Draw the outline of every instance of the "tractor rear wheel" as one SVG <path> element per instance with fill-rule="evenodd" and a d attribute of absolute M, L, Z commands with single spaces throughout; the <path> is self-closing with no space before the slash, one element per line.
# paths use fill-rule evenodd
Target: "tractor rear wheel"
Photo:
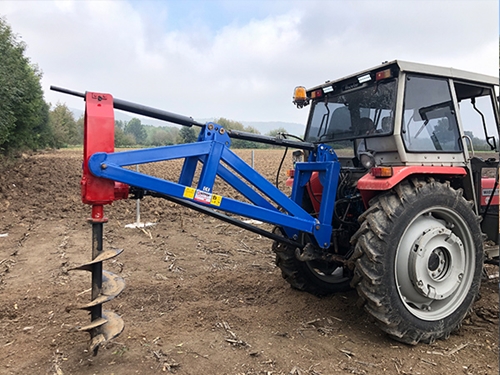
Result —
<path fill-rule="evenodd" d="M 443 183 L 430 179 L 426 181 L 414 179 L 403 182 L 392 190 L 373 199 L 368 210 L 360 217 L 361 227 L 353 237 L 356 244 L 353 258 L 356 262 L 355 273 L 352 283 L 365 303 L 365 308 L 375 319 L 380 328 L 398 341 L 413 345 L 419 342 L 432 343 L 437 339 L 446 338 L 457 328 L 470 310 L 479 291 L 483 261 L 483 247 L 479 219 L 472 209 L 472 204 L 463 198 L 461 190 L 455 190 L 447 183 Z"/>
<path fill-rule="evenodd" d="M 352 273 L 344 264 L 336 262 L 329 262 L 317 260 L 309 261 L 302 261 L 296 258 L 296 247 L 275 241 L 272 248 L 276 255 L 276 264 L 281 270 L 283 278 L 295 289 L 303 291 L 320 296 L 343 292 L 351 289 L 350 284 L 352 277 Z M 282 234 L 279 228 L 275 228 L 274 232 L 278 231 Z"/>

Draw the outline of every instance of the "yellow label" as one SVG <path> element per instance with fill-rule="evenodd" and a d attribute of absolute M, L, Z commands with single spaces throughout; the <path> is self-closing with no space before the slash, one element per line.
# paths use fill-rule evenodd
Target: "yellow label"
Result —
<path fill-rule="evenodd" d="M 211 200 L 211 204 L 213 205 L 220 206 L 221 204 L 222 198 L 223 197 L 215 194 L 213 194 Z"/>
<path fill-rule="evenodd" d="M 195 195 L 196 189 L 190 187 L 186 187 L 183 194 L 183 197 L 191 199 L 193 199 Z"/>

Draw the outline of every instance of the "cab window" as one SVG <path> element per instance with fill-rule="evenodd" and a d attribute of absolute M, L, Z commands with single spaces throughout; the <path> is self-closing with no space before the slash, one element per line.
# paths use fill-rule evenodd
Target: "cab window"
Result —
<path fill-rule="evenodd" d="M 402 132 L 405 148 L 410 152 L 461 152 L 461 145 L 455 111 L 449 86 L 448 80 L 418 75 L 408 75 L 406 80 Z"/>
<path fill-rule="evenodd" d="M 499 147 L 497 125 L 495 115 L 494 104 L 495 96 L 493 90 L 487 87 L 459 82 L 454 83 L 460 112 L 460 116 L 465 135 L 469 137 L 475 151 L 494 151 L 498 152 Z"/>

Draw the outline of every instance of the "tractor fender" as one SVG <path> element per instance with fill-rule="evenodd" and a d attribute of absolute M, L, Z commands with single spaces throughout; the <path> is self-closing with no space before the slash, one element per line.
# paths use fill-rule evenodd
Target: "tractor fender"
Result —
<path fill-rule="evenodd" d="M 375 196 L 382 192 L 389 190 L 410 176 L 415 175 L 446 175 L 452 177 L 461 177 L 466 175 L 467 173 L 466 169 L 462 167 L 427 166 L 402 166 L 398 167 L 392 167 L 392 177 L 375 177 L 370 172 L 358 180 L 357 187 L 360 193 L 366 207 L 368 207 L 368 202 Z"/>

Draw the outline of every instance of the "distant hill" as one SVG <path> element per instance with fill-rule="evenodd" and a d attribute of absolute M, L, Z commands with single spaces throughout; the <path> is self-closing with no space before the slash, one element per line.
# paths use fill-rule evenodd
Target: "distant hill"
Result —
<path fill-rule="evenodd" d="M 257 129 L 261 134 L 265 134 L 275 129 L 282 128 L 286 129 L 288 133 L 301 137 L 303 137 L 305 130 L 305 125 L 298 123 L 292 123 L 276 121 L 262 122 L 240 121 L 244 126 L 251 126 Z"/>
<path fill-rule="evenodd" d="M 250 126 L 255 128 L 262 134 L 266 134 L 271 131 L 280 128 L 286 129 L 288 133 L 301 137 L 304 135 L 305 125 L 297 123 L 292 123 L 276 121 L 243 121 L 235 120 L 240 122 L 245 126 Z M 136 115 L 130 115 L 120 111 L 115 111 L 115 119 L 128 122 L 133 118 L 139 118 L 144 125 L 163 126 L 179 126 L 171 123 L 142 116 Z M 81 109 L 69 108 L 76 120 L 85 114 Z M 194 119 L 199 122 L 204 123 L 208 121 L 212 121 L 214 119 Z"/>

